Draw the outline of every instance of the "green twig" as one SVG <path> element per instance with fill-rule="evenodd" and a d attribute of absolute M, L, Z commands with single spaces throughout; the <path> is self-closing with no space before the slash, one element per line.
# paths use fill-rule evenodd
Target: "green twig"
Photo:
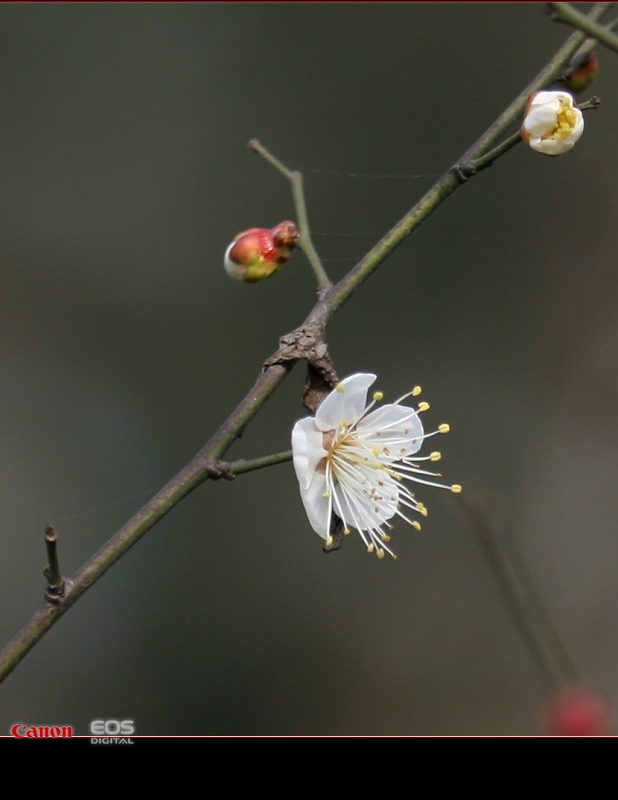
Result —
<path fill-rule="evenodd" d="M 616 52 L 618 52 L 618 37 L 608 29 L 612 26 L 604 26 L 600 25 L 592 18 L 592 14 L 587 16 L 580 12 L 568 3 L 558 2 L 547 3 L 551 10 L 552 17 L 557 20 L 565 23 L 587 34 Z"/>
<path fill-rule="evenodd" d="M 297 245 L 305 254 L 314 272 L 319 288 L 323 289 L 332 285 L 317 253 L 311 239 L 305 200 L 302 173 L 297 170 L 290 170 L 261 144 L 256 138 L 249 141 L 249 146 L 252 150 L 263 158 L 290 182 L 301 236 Z"/>
<path fill-rule="evenodd" d="M 224 465 L 225 469 L 226 475 L 232 477 L 252 471 L 288 462 L 292 460 L 293 454 L 291 450 L 251 460 L 246 460 L 242 459 L 232 462 L 228 465 Z"/>
<path fill-rule="evenodd" d="M 477 172 L 487 167 L 492 165 L 495 160 L 507 152 L 522 141 L 519 130 L 497 146 L 480 157 L 471 162 L 472 168 Z"/>

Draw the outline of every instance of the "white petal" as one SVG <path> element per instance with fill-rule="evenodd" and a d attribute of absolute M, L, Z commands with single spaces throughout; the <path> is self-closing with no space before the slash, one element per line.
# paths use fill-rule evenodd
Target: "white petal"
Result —
<path fill-rule="evenodd" d="M 361 420 L 357 426 L 357 431 L 362 442 L 372 449 L 376 447 L 380 450 L 379 460 L 389 463 L 416 453 L 421 449 L 424 432 L 423 425 L 417 412 L 410 407 L 398 405 L 385 405 L 373 411 Z M 385 454 L 384 447 L 390 452 Z"/>
<path fill-rule="evenodd" d="M 318 463 L 327 456 L 327 452 L 322 448 L 323 433 L 316 427 L 314 418 L 308 417 L 297 422 L 293 428 L 292 437 L 293 463 L 302 490 L 307 490 L 311 483 Z"/>
<path fill-rule="evenodd" d="M 584 118 L 582 112 L 578 109 L 576 109 L 577 119 L 575 126 L 569 140 L 575 143 L 580 138 L 583 133 L 584 129 Z"/>
<path fill-rule="evenodd" d="M 572 106 L 572 97 L 568 92 L 558 91 L 539 91 L 536 94 L 531 103 L 531 108 L 542 105 L 552 107 L 557 111 L 560 106 L 561 98 L 566 98 L 566 103 Z"/>
<path fill-rule="evenodd" d="M 375 382 L 377 376 L 372 374 L 358 373 L 343 380 L 328 396 L 322 403 L 316 412 L 315 423 L 321 431 L 337 430 L 341 423 L 352 424 L 360 418 L 367 404 L 366 400 L 369 387 Z"/>
<path fill-rule="evenodd" d="M 324 539 L 327 539 L 330 534 L 329 499 L 323 496 L 326 491 L 326 482 L 324 473 L 320 471 L 314 471 L 312 480 L 310 485 L 306 489 L 301 482 L 300 488 L 301 498 L 309 521 L 314 531 Z"/>
<path fill-rule="evenodd" d="M 549 139 L 530 139 L 528 143 L 531 148 L 536 151 L 551 156 L 557 156 L 568 152 L 574 145 L 577 140 L 571 137 L 569 139 L 560 141 L 561 140 Z"/>
<path fill-rule="evenodd" d="M 531 137 L 535 138 L 539 138 L 545 135 L 554 129 L 557 124 L 557 114 L 559 105 L 556 101 L 555 108 L 552 106 L 555 104 L 536 107 L 532 106 L 524 122 L 524 127 Z"/>

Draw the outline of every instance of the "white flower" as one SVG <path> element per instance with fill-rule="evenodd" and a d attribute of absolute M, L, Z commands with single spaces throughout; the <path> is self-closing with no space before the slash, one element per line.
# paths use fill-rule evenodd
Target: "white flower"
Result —
<path fill-rule="evenodd" d="M 584 129 L 584 121 L 582 113 L 578 108 L 574 107 L 573 98 L 567 91 L 542 91 L 534 94 L 529 98 L 521 131 L 521 136 L 529 145 L 533 149 L 548 156 L 556 156 L 564 153 L 571 149 L 581 136 Z"/>
<path fill-rule="evenodd" d="M 423 476 L 439 478 L 439 474 L 423 471 L 416 462 L 440 460 L 438 451 L 412 461 L 411 456 L 420 450 L 423 440 L 435 434 L 448 432 L 449 425 L 440 425 L 436 432 L 425 434 L 418 412 L 429 408 L 428 403 L 420 403 L 417 410 L 399 403 L 406 398 L 420 394 L 418 386 L 395 403 L 372 410 L 383 394 L 375 392 L 371 404 L 366 405 L 368 388 L 376 381 L 376 375 L 359 373 L 344 379 L 320 405 L 315 416 L 302 419 L 295 424 L 292 435 L 293 461 L 300 486 L 301 498 L 313 529 L 325 540 L 328 547 L 332 544 L 331 525 L 334 516 L 340 519 L 346 535 L 352 526 L 358 531 L 370 552 L 376 552 L 381 559 L 386 551 L 395 558 L 386 543 L 391 539 L 384 528 L 392 529 L 387 521 L 397 515 L 420 531 L 420 523 L 409 519 L 402 511 L 402 506 L 426 516 L 427 510 L 402 481 L 409 480 L 461 492 L 461 486 L 447 486 L 427 480 Z"/>

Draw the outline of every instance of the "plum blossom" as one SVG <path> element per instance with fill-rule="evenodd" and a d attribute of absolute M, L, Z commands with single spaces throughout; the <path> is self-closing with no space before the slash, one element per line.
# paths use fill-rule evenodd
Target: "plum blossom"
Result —
<path fill-rule="evenodd" d="M 573 103 L 573 98 L 567 91 L 541 91 L 534 94 L 529 98 L 521 131 L 521 137 L 532 149 L 545 155 L 554 156 L 560 155 L 570 150 L 582 135 L 584 128 L 584 121 L 582 113 Z"/>
<path fill-rule="evenodd" d="M 448 432 L 450 426 L 443 424 L 431 433 L 425 433 L 419 414 L 430 406 L 422 401 L 416 409 L 400 403 L 410 396 L 418 396 L 421 390 L 418 386 L 394 403 L 373 408 L 383 397 L 382 392 L 374 392 L 372 401 L 367 406 L 367 392 L 376 379 L 374 374 L 357 373 L 343 380 L 324 400 L 313 417 L 302 419 L 295 424 L 292 435 L 293 462 L 300 487 L 301 496 L 309 521 L 316 533 L 326 540 L 326 546 L 332 546 L 331 523 L 340 519 L 345 535 L 353 528 L 357 530 L 369 551 L 382 558 L 386 552 L 395 557 L 388 544 L 392 527 L 388 521 L 397 515 L 419 531 L 420 523 L 407 517 L 404 508 L 426 517 L 428 511 L 403 482 L 410 481 L 460 492 L 460 485 L 446 486 L 433 480 L 441 475 L 421 469 L 419 461 L 439 461 L 441 454 L 437 451 L 425 456 L 412 458 L 421 448 L 424 440 L 436 434 Z"/>

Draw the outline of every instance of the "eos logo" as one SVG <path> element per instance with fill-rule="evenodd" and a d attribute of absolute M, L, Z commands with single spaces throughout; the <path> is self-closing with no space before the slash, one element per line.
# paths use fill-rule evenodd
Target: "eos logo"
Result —
<path fill-rule="evenodd" d="M 133 720 L 122 720 L 110 719 L 106 720 L 98 719 L 90 722 L 90 733 L 95 736 L 129 736 L 135 733 L 135 725 Z"/>

